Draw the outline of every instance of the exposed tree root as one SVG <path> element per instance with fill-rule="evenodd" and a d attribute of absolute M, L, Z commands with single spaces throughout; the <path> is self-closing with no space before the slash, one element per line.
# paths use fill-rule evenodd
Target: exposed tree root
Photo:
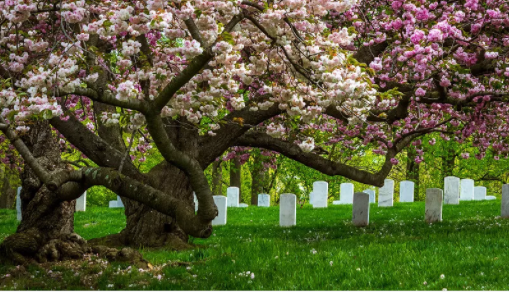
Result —
<path fill-rule="evenodd" d="M 34 229 L 23 232 L 14 234 L 6 238 L 0 246 L 0 262 L 5 264 L 24 265 L 51 262 L 57 262 L 69 260 L 81 260 L 88 254 L 96 254 L 100 257 L 106 258 L 110 261 L 114 261 L 127 262 L 145 269 L 148 263 L 137 250 L 127 247 L 120 249 L 98 245 L 91 245 L 76 233 L 65 234 L 60 237 L 48 240 L 44 240 L 42 235 Z"/>

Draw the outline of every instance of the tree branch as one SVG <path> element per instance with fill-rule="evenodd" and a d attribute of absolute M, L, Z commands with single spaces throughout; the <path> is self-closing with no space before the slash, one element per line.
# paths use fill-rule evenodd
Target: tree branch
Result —
<path fill-rule="evenodd" d="M 159 94 L 154 101 L 153 109 L 152 109 L 155 114 L 159 113 L 162 109 L 170 100 L 176 92 L 190 80 L 214 57 L 214 53 L 212 51 L 211 46 L 206 48 L 205 48 L 201 55 L 194 57 L 185 69 L 181 71 L 179 75 L 174 77 L 171 81 Z M 225 25 L 222 35 L 226 32 L 228 33 L 232 31 L 236 24 L 240 22 L 244 17 L 242 14 L 240 14 L 233 17 L 229 23 Z"/>
<path fill-rule="evenodd" d="M 138 111 L 145 114 L 148 111 L 146 103 L 142 101 L 136 99 L 130 98 L 127 100 L 119 100 L 113 96 L 112 92 L 105 91 L 101 94 L 95 90 L 91 88 L 86 88 L 78 87 L 72 92 L 68 94 L 78 95 L 87 97 L 95 101 L 107 104 L 124 108 Z"/>
<path fill-rule="evenodd" d="M 382 186 L 385 178 L 391 170 L 392 166 L 390 159 L 394 157 L 397 153 L 393 148 L 389 149 L 386 155 L 386 161 L 380 170 L 376 173 L 372 173 L 341 163 L 331 161 L 313 153 L 307 153 L 302 151 L 299 146 L 289 142 L 274 138 L 264 133 L 256 132 L 249 132 L 237 139 L 235 145 L 262 148 L 278 152 L 287 157 L 330 176 L 339 175 L 363 183 L 378 186 Z"/>

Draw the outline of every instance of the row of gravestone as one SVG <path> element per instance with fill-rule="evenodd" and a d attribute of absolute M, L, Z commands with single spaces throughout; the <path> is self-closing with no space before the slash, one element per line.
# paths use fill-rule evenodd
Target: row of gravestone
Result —
<path fill-rule="evenodd" d="M 434 188 L 426 189 L 425 210 L 424 220 L 428 223 L 442 222 L 442 213 L 444 201 L 444 193 L 442 189 Z M 354 193 L 352 203 L 352 225 L 361 227 L 369 225 L 370 195 L 366 193 L 362 192 L 360 193 Z M 279 221 L 281 227 L 288 227 L 296 225 L 297 209 L 296 195 L 292 194 L 282 194 L 280 197 L 280 212 Z M 227 220 L 227 207 L 229 198 L 224 196 L 214 196 L 214 200 L 218 208 L 218 216 L 212 221 L 212 225 L 225 225 Z M 501 217 L 505 218 L 509 218 L 509 185 L 503 185 L 502 192 Z"/>
<path fill-rule="evenodd" d="M 470 179 L 460 179 L 456 177 L 445 177 L 444 184 L 445 193 L 444 204 L 459 204 L 459 200 L 473 200 L 494 199 L 494 196 L 486 196 L 486 187 L 474 187 L 474 181 Z M 226 207 L 247 207 L 247 204 L 239 203 L 239 187 L 229 187 L 227 190 L 227 197 L 221 196 L 214 196 L 214 200 L 220 213 L 224 213 L 224 216 L 218 216 L 212 224 L 217 225 L 226 224 Z M 310 201 L 314 208 L 322 208 L 327 207 L 328 191 L 328 183 L 323 181 L 318 181 L 313 183 L 313 190 L 310 195 Z M 379 191 L 379 207 L 388 207 L 393 206 L 394 188 L 394 180 L 386 179 L 383 186 Z M 340 187 L 340 201 L 334 201 L 333 204 L 354 204 L 354 186 L 350 183 L 343 183 Z M 400 202 L 413 202 L 414 198 L 414 183 L 410 181 L 402 181 L 400 184 Z M 263 207 L 270 207 L 270 195 L 261 193 L 258 197 L 258 206 Z M 86 191 L 76 202 L 76 211 L 86 211 Z M 21 202 L 20 198 L 21 186 L 17 191 L 17 198 L 16 202 L 17 210 L 17 217 L 20 222 L 21 218 Z M 109 208 L 123 208 L 124 206 L 118 195 L 116 200 L 109 202 Z M 368 203 L 375 203 L 375 191 L 369 189 L 362 192 L 368 195 Z M 196 211 L 198 207 L 198 201 L 194 194 L 195 206 Z"/>
<path fill-rule="evenodd" d="M 480 186 L 474 186 L 474 181 L 470 179 L 462 179 L 450 176 L 444 179 L 445 200 L 444 204 L 459 204 L 459 200 L 495 200 L 496 196 L 486 196 L 487 191 L 486 187 Z M 310 203 L 315 208 L 326 208 L 328 199 L 328 183 L 324 181 L 317 181 L 313 183 L 313 190 L 310 194 Z M 390 179 L 385 179 L 383 187 L 379 189 L 379 198 L 378 202 L 379 206 L 384 207 L 393 206 L 394 200 L 394 181 Z M 354 194 L 354 185 L 351 183 L 342 183 L 340 186 L 340 201 L 333 201 L 334 205 L 347 204 L 353 204 Z M 400 202 L 414 202 L 415 183 L 411 181 L 400 181 Z M 376 203 L 376 195 L 374 190 L 367 189 L 362 192 L 369 194 L 369 203 Z"/>

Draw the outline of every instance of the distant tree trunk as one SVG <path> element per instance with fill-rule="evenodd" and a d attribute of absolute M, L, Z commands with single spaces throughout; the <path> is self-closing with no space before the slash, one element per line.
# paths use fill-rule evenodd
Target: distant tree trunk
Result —
<path fill-rule="evenodd" d="M 234 186 L 239 188 L 239 202 L 243 202 L 242 198 L 241 185 L 241 168 L 242 166 L 240 162 L 240 158 L 238 157 L 233 158 L 235 159 L 230 160 L 230 186 Z"/>
<path fill-rule="evenodd" d="M 221 195 L 222 193 L 222 169 L 221 160 L 220 160 L 213 162 L 212 182 L 212 191 L 214 195 Z"/>
<path fill-rule="evenodd" d="M 255 153 L 253 157 L 254 159 L 253 167 L 251 175 L 252 175 L 251 201 L 251 205 L 257 206 L 258 200 L 258 194 L 263 194 L 266 181 L 266 172 L 263 167 L 263 162 L 261 153 Z"/>
<path fill-rule="evenodd" d="M 10 178 L 9 174 L 7 170 L 2 170 L 3 174 L 3 182 L 1 191 L 0 196 L 0 209 L 13 209 L 16 195 L 16 189 L 11 187 L 10 182 Z"/>
<path fill-rule="evenodd" d="M 448 145 L 446 142 L 445 146 L 446 145 L 445 153 L 442 157 L 442 164 L 443 178 L 447 177 L 448 176 L 453 176 L 454 167 L 455 165 L 455 161 L 456 155 L 455 150 L 452 145 Z"/>
<path fill-rule="evenodd" d="M 406 180 L 413 181 L 415 184 L 415 193 L 418 195 L 415 197 L 419 198 L 419 165 L 416 161 L 415 163 L 416 153 L 414 149 L 409 149 L 407 153 L 407 163 L 406 176 Z"/>

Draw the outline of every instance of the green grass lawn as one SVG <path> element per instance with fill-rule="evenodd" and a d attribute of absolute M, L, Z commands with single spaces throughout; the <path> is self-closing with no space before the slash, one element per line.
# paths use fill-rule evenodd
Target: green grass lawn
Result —
<path fill-rule="evenodd" d="M 141 250 L 145 258 L 156 267 L 150 271 L 141 271 L 122 263 L 106 264 L 99 259 L 92 259 L 70 267 L 64 263 L 51 266 L 52 272 L 35 266 L 29 267 L 23 275 L 5 278 L 4 274 L 13 271 L 13 267 L 0 267 L 0 289 L 98 289 L 137 290 L 141 289 L 164 290 L 386 290 L 509 290 L 509 252 L 509 220 L 500 219 L 500 201 L 463 202 L 458 206 L 444 205 L 442 223 L 429 225 L 424 222 L 424 202 L 397 203 L 391 208 L 380 208 L 371 203 L 370 226 L 366 228 L 357 228 L 351 225 L 351 206 L 331 206 L 326 209 L 313 209 L 307 206 L 297 210 L 297 227 L 283 229 L 278 225 L 279 207 L 228 209 L 228 225 L 214 228 L 213 235 L 208 239 L 193 239 L 201 248 L 178 252 L 162 250 Z M 88 239 L 118 232 L 126 224 L 121 210 L 95 207 L 76 214 L 75 228 L 77 233 Z M 14 232 L 17 224 L 14 210 L 0 210 L 0 240 Z"/>

